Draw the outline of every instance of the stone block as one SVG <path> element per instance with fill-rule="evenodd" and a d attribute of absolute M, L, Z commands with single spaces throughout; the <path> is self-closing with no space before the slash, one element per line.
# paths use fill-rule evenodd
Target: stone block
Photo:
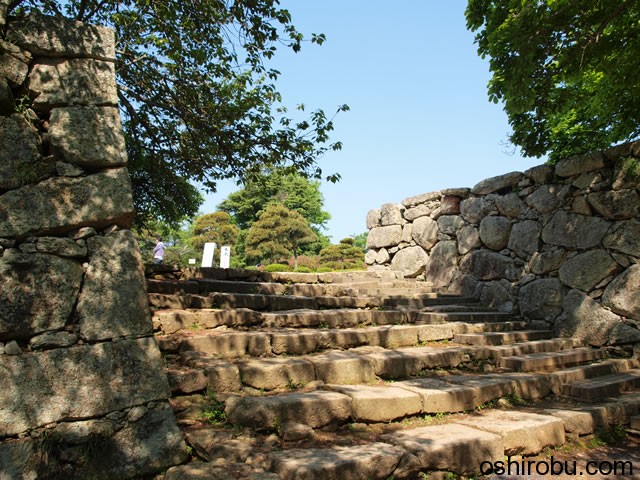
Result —
<path fill-rule="evenodd" d="M 317 379 L 321 380 L 326 383 L 335 384 L 348 384 L 369 383 L 375 381 L 376 378 L 372 363 L 365 357 L 348 352 L 330 352 L 322 354 L 306 357 L 308 361 L 312 363 L 316 371 Z"/>
<path fill-rule="evenodd" d="M 561 177 L 568 177 L 595 170 L 605 167 L 606 157 L 600 152 L 574 156 L 558 161 L 555 167 L 555 174 Z"/>
<path fill-rule="evenodd" d="M 114 31 L 107 27 L 86 24 L 59 16 L 48 16 L 35 12 L 22 19 L 16 20 L 10 23 L 7 34 L 9 40 L 39 56 L 72 57 L 83 57 L 115 61 L 115 38 Z"/>
<path fill-rule="evenodd" d="M 126 147 L 119 112 L 117 107 L 89 107 L 72 106 L 74 107 L 54 108 L 51 112 L 49 126 L 49 137 L 54 152 L 65 162 L 83 167 L 96 168 L 124 166 L 127 161 Z"/>
<path fill-rule="evenodd" d="M 509 237 L 511 230 L 511 221 L 507 217 L 499 216 L 490 216 L 482 219 L 479 228 L 479 233 L 482 243 L 488 248 L 495 251 L 499 251 L 505 248 L 509 241 Z"/>
<path fill-rule="evenodd" d="M 140 339 L 80 346 L 12 356 L 0 356 L 0 392 L 11 392 L 0 395 L 0 435 L 5 436 L 18 434 L 28 429 L 69 418 L 84 418 L 95 417 L 128 407 L 169 397 L 169 389 L 163 369 L 164 364 L 154 339 L 145 338 Z"/>
<path fill-rule="evenodd" d="M 394 383 L 394 387 L 405 389 L 415 393 L 420 396 L 422 403 L 421 412 L 428 414 L 461 412 L 471 410 L 476 407 L 476 392 L 474 388 L 450 383 L 443 380 L 432 378 L 415 378 L 415 379 Z"/>
<path fill-rule="evenodd" d="M 555 416 L 538 414 L 526 412 L 495 410 L 483 412 L 478 415 L 459 420 L 456 422 L 464 425 L 499 435 L 503 438 L 505 455 L 530 455 L 538 453 L 546 447 L 552 447 L 564 444 L 565 440 L 565 433 L 563 421 Z"/>
<path fill-rule="evenodd" d="M 232 397 L 226 400 L 225 413 L 230 423 L 260 429 L 275 429 L 280 425 L 290 422 L 300 423 L 316 428 L 323 427 L 332 423 L 342 423 L 351 416 L 351 397 L 335 392 L 325 391 L 315 391 L 305 393 L 292 393 L 275 396 L 255 397 Z"/>
<path fill-rule="evenodd" d="M 37 133 L 24 116 L 19 114 L 15 114 L 8 116 L 0 116 L 0 190 L 6 190 L 15 189 L 32 182 L 41 179 L 37 170 L 41 160 L 40 148 L 41 142 Z"/>
<path fill-rule="evenodd" d="M 390 266 L 391 270 L 399 272 L 407 278 L 412 278 L 421 274 L 424 270 L 427 263 L 428 263 L 429 257 L 422 247 L 418 246 L 413 246 L 401 250 L 393 256 Z"/>
<path fill-rule="evenodd" d="M 34 64 L 29 74 L 28 86 L 30 95 L 34 98 L 33 109 L 40 111 L 47 111 L 55 107 L 74 105 L 117 105 L 117 88 L 115 80 L 115 68 L 113 63 L 91 59 L 53 59 L 41 58 L 38 64 Z"/>
<path fill-rule="evenodd" d="M 143 261 L 132 232 L 128 230 L 120 230 L 103 237 L 95 236 L 87 239 L 90 257 L 76 311 L 80 327 L 80 336 L 86 340 L 93 341 L 125 336 L 150 334 L 152 330 L 148 301 L 146 296 Z"/>
<path fill-rule="evenodd" d="M 114 169 L 106 172 L 80 178 L 60 177 L 46 180 L 36 185 L 30 185 L 0 195 L 0 237 L 7 238 L 25 237 L 31 235 L 45 235 L 73 231 L 85 226 L 101 229 L 114 224 L 124 227 L 129 227 L 134 214 L 130 179 L 126 169 Z"/>
<path fill-rule="evenodd" d="M 479 472 L 482 462 L 494 462 L 503 458 L 503 439 L 498 435 L 458 424 L 447 424 L 406 430 L 383 437 L 385 441 L 400 446 L 414 455 L 419 459 L 420 467 L 425 470 L 441 470 L 461 474 L 471 474 Z"/>
<path fill-rule="evenodd" d="M 484 195 L 503 190 L 512 188 L 518 184 L 523 175 L 521 172 L 513 172 L 494 177 L 489 178 L 482 181 L 477 184 L 472 188 L 471 192 L 476 195 Z"/>
<path fill-rule="evenodd" d="M 511 229 L 507 245 L 509 249 L 514 251 L 521 258 L 525 259 L 537 252 L 539 248 L 541 231 L 542 231 L 540 224 L 536 221 L 530 220 L 526 220 L 521 222 L 515 223 Z"/>
<path fill-rule="evenodd" d="M 545 243 L 562 246 L 573 249 L 582 249 L 591 248 L 599 245 L 610 226 L 609 222 L 602 218 L 570 213 L 563 211 L 557 211 L 543 229 L 542 234 L 542 238 Z"/>
<path fill-rule="evenodd" d="M 562 282 L 570 287 L 579 289 L 586 292 L 590 291 L 604 279 L 615 273 L 619 267 L 617 263 L 608 252 L 602 249 L 595 249 L 574 256 L 566 260 L 559 271 L 559 277 Z"/>
<path fill-rule="evenodd" d="M 390 247 L 398 245 L 402 239 L 402 225 L 391 225 L 387 226 L 375 227 L 370 230 L 367 239 L 367 248 L 372 249 L 377 249 L 385 247 Z"/>
<path fill-rule="evenodd" d="M 0 259 L 0 340 L 13 339 L 25 339 L 33 335 L 51 330 L 62 329 L 69 321 L 83 281 L 83 268 L 79 262 L 46 254 L 24 254 L 9 249 Z"/>
<path fill-rule="evenodd" d="M 590 193 L 587 197 L 589 203 L 594 210 L 600 215 L 611 220 L 617 220 L 637 218 L 640 214 L 640 196 L 635 189 L 624 189 L 626 190 L 606 191 Z"/>
<path fill-rule="evenodd" d="M 32 59 L 31 53 L 16 46 L 6 41 L 0 40 L 0 77 L 4 77 L 12 87 L 18 86 L 22 85 L 27 77 L 29 70 L 29 65 Z"/>
<path fill-rule="evenodd" d="M 613 250 L 636 257 L 640 257 L 640 221 L 636 219 L 615 223 L 614 226 L 605 237 L 603 243 L 604 247 Z"/>
<path fill-rule="evenodd" d="M 593 433 L 596 427 L 594 420 L 591 414 L 586 411 L 554 409 L 546 409 L 545 412 L 561 419 L 564 424 L 565 432 L 580 435 L 587 435 Z"/>
<path fill-rule="evenodd" d="M 240 374 L 241 382 L 246 385 L 258 389 L 270 390 L 301 387 L 311 382 L 316 380 L 316 376 L 313 364 L 307 360 L 295 358 L 289 358 L 279 359 L 268 358 L 259 360 L 246 360 L 242 361 L 237 364 Z"/>
<path fill-rule="evenodd" d="M 344 447 L 336 447 L 329 449 L 292 449 L 271 454 L 270 459 L 272 469 L 277 475 L 280 480 L 315 480 L 319 479 L 348 480 L 364 479 L 381 480 L 391 478 L 404 453 L 402 449 L 383 443 L 378 442 L 369 444 Z"/>
<path fill-rule="evenodd" d="M 640 290 L 640 265 L 633 265 L 619 275 L 607 286 L 602 299 L 603 304 L 618 314 L 638 320 L 640 320 L 640 297 L 638 293 Z"/>
<path fill-rule="evenodd" d="M 373 386 L 353 385 L 341 386 L 329 385 L 329 389 L 346 395 L 352 398 L 352 414 L 355 421 L 364 422 L 385 422 L 406 416 L 418 414 L 422 411 L 422 401 L 420 395 L 405 389 L 392 386 Z"/>

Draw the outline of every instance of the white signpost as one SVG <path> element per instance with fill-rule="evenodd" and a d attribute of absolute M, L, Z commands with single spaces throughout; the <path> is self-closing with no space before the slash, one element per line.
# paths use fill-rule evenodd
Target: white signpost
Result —
<path fill-rule="evenodd" d="M 230 246 L 222 246 L 220 252 L 220 268 L 223 268 L 228 269 L 230 264 L 230 260 L 231 248 Z"/>
<path fill-rule="evenodd" d="M 215 243 L 204 243 L 204 247 L 202 260 L 201 267 L 206 268 L 213 267 L 213 263 L 214 255 L 217 244 Z"/>

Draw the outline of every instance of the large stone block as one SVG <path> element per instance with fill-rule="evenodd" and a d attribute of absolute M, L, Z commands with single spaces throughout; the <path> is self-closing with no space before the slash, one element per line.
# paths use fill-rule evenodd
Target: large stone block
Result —
<path fill-rule="evenodd" d="M 412 238 L 417 244 L 426 250 L 430 249 L 434 246 L 438 239 L 438 223 L 429 217 L 424 216 L 422 217 L 416 218 L 412 225 Z"/>
<path fill-rule="evenodd" d="M 68 418 L 85 419 L 105 415 L 113 411 L 168 398 L 169 390 L 162 359 L 155 340 L 151 338 L 78 346 L 66 349 L 58 349 L 37 353 L 28 353 L 14 356 L 0 355 L 0 436 L 15 435 L 26 430 Z"/>
<path fill-rule="evenodd" d="M 640 221 L 636 219 L 616 223 L 606 236 L 603 242 L 604 247 L 610 249 L 623 253 L 637 257 L 640 257 Z"/>
<path fill-rule="evenodd" d="M 387 441 L 402 447 L 417 457 L 421 467 L 427 470 L 442 470 L 462 474 L 471 474 L 480 470 L 480 465 L 484 462 L 493 462 L 503 458 L 503 441 L 500 436 L 458 424 L 437 425 L 405 430 L 383 437 Z"/>
<path fill-rule="evenodd" d="M 424 271 L 425 267 L 429 260 L 428 254 L 419 246 L 406 248 L 401 250 L 395 254 L 391 261 L 391 270 L 401 272 L 405 277 L 409 278 L 416 277 Z"/>
<path fill-rule="evenodd" d="M 558 211 L 545 226 L 542 233 L 542 237 L 543 241 L 550 244 L 573 248 L 584 249 L 593 247 L 599 245 L 610 226 L 609 222 L 602 218 L 569 213 L 565 211 Z"/>
<path fill-rule="evenodd" d="M 404 223 L 403 218 L 403 213 L 405 209 L 403 205 L 399 204 L 392 204 L 390 203 L 382 205 L 380 212 L 380 224 L 383 226 L 396 225 L 400 225 Z"/>
<path fill-rule="evenodd" d="M 50 141 L 55 152 L 66 162 L 90 168 L 123 166 L 127 161 L 126 147 L 119 112 L 116 107 L 67 107 L 65 108 L 55 108 L 51 111 L 49 131 Z"/>
<path fill-rule="evenodd" d="M 537 189 L 525 199 L 527 204 L 538 212 L 545 214 L 555 211 L 563 205 L 569 196 L 570 192 L 570 187 L 561 185 L 550 184 L 541 186 Z"/>
<path fill-rule="evenodd" d="M 495 252 L 484 250 L 476 250 L 472 252 L 461 261 L 461 268 L 475 277 L 480 280 L 506 279 L 511 281 L 515 281 L 519 278 L 522 269 L 516 265 L 513 259 Z"/>
<path fill-rule="evenodd" d="M 636 218 L 640 215 L 640 196 L 635 189 L 626 189 L 626 190 L 594 192 L 587 196 L 588 201 L 592 208 L 599 214 L 608 219 L 618 220 Z"/>
<path fill-rule="evenodd" d="M 537 280 L 526 285 L 521 288 L 519 298 L 520 311 L 522 316 L 529 319 L 540 320 L 551 320 L 555 318 L 562 312 L 564 296 L 566 289 L 557 278 L 546 278 Z"/>
<path fill-rule="evenodd" d="M 480 238 L 483 244 L 491 250 L 499 251 L 506 247 L 509 240 L 509 236 L 511 231 L 511 222 L 507 217 L 497 216 L 490 216 L 482 219 L 479 230 Z"/>
<path fill-rule="evenodd" d="M 128 227 L 133 217 L 133 205 L 130 180 L 126 169 L 122 168 L 79 178 L 60 177 L 49 179 L 35 185 L 31 185 L 0 195 L 0 238 L 10 238 L 69 232 L 84 226 L 90 226 L 96 228 L 104 228 L 113 224 Z"/>
<path fill-rule="evenodd" d="M 11 86 L 18 86 L 23 84 L 27 76 L 32 56 L 30 53 L 10 43 L 0 40 L 0 77 L 6 78 Z"/>
<path fill-rule="evenodd" d="M 611 331 L 622 321 L 619 316 L 608 310 L 584 293 L 577 290 L 571 290 L 564 299 L 564 311 L 556 321 L 554 328 L 554 335 L 561 337 L 573 338 L 593 346 L 601 346 L 607 344 Z"/>
<path fill-rule="evenodd" d="M 575 156 L 560 160 L 555 167 L 555 174 L 561 177 L 568 177 L 599 169 L 605 166 L 606 159 L 603 153 L 599 152 L 589 154 L 576 156 Z"/>
<path fill-rule="evenodd" d="M 34 64 L 29 75 L 29 86 L 30 95 L 34 97 L 33 108 L 40 111 L 47 111 L 54 107 L 73 105 L 117 105 L 117 89 L 115 79 L 115 68 L 113 63 L 90 59 L 49 59 L 43 58 L 39 63 Z"/>
<path fill-rule="evenodd" d="M 120 230 L 104 237 L 94 236 L 87 240 L 90 257 L 77 307 L 77 316 L 79 320 L 81 337 L 86 340 L 93 341 L 132 335 L 143 335 L 151 333 L 152 329 L 144 276 L 144 267 L 140 253 L 132 233 L 128 230 Z"/>
<path fill-rule="evenodd" d="M 512 172 L 498 176 L 489 178 L 482 181 L 477 184 L 472 188 L 471 192 L 476 195 L 484 195 L 511 188 L 517 185 L 523 175 L 521 172 Z"/>
<path fill-rule="evenodd" d="M 377 227 L 370 229 L 367 239 L 367 248 L 372 249 L 395 246 L 401 242 L 402 238 L 402 225 L 391 225 L 389 226 Z"/>
<path fill-rule="evenodd" d="M 456 234 L 457 239 L 458 243 L 458 250 L 461 255 L 465 254 L 472 250 L 481 246 L 481 242 L 478 228 L 469 225 L 460 229 Z"/>
<path fill-rule="evenodd" d="M 11 22 L 8 29 L 7 38 L 14 43 L 40 56 L 71 57 L 83 57 L 115 61 L 115 35 L 112 29 L 101 26 L 89 25 L 60 16 L 47 16 L 37 13 L 33 13 L 25 18 Z"/>
<path fill-rule="evenodd" d="M 528 207 L 520 198 L 517 193 L 511 193 L 506 195 L 500 195 L 496 196 L 495 201 L 496 209 L 497 207 L 499 213 L 510 218 L 517 218 L 526 213 Z"/>
<path fill-rule="evenodd" d="M 15 250 L 9 250 L 0 259 L 0 340 L 27 338 L 36 334 L 51 330 L 62 329 L 70 319 L 82 282 L 83 268 L 79 262 L 45 254 L 23 254 Z"/>
<path fill-rule="evenodd" d="M 482 197 L 471 197 L 473 198 L 468 198 L 462 201 L 460 205 L 460 214 L 464 220 L 472 224 L 477 224 L 486 216 L 497 211 L 496 207 L 489 201 Z"/>
<path fill-rule="evenodd" d="M 520 258 L 526 259 L 531 255 L 538 251 L 540 240 L 541 231 L 542 231 L 540 224 L 536 221 L 532 220 L 525 220 L 514 225 L 511 229 L 507 245 L 509 249 L 514 251 Z"/>
<path fill-rule="evenodd" d="M 38 179 L 37 164 L 41 160 L 40 149 L 40 139 L 35 129 L 29 123 L 23 115 L 14 114 L 10 116 L 0 116 L 0 190 L 16 189 L 26 184 Z"/>
<path fill-rule="evenodd" d="M 435 288 L 448 286 L 451 282 L 457 266 L 457 246 L 455 241 L 440 241 L 432 250 L 425 271 L 425 275 L 426 281 L 431 283 Z"/>
<path fill-rule="evenodd" d="M 603 304 L 607 306 L 616 313 L 636 320 L 640 320 L 640 265 L 633 265 L 615 278 L 606 289 L 603 298 Z"/>
<path fill-rule="evenodd" d="M 619 266 L 607 251 L 601 249 L 597 249 L 582 253 L 568 259 L 562 266 L 559 271 L 560 279 L 564 284 L 587 292 L 594 288 L 602 280 L 616 272 Z"/>

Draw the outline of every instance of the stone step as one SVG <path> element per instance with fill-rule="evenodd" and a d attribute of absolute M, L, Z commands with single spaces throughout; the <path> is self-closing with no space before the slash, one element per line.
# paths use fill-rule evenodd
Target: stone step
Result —
<path fill-rule="evenodd" d="M 520 342 L 548 339 L 552 338 L 552 332 L 545 330 L 524 330 L 515 332 L 493 332 L 471 333 L 460 333 L 454 335 L 454 342 L 462 344 L 483 346 L 484 345 L 501 345 Z"/>
<path fill-rule="evenodd" d="M 259 337 L 265 337 L 261 342 L 267 347 L 260 351 L 260 355 L 301 355 L 329 349 L 347 349 L 362 346 L 380 346 L 386 348 L 404 347 L 452 339 L 456 333 L 473 333 L 516 330 L 525 328 L 526 322 L 511 322 L 467 324 L 463 323 L 412 325 L 372 326 L 357 328 L 333 329 L 299 329 L 283 328 L 249 332 L 229 330 L 201 331 L 205 328 L 213 328 L 221 326 L 236 327 L 249 327 L 261 324 L 261 317 L 259 313 L 248 310 L 240 310 L 231 316 L 227 310 L 196 311 L 190 312 L 158 313 L 154 318 L 155 322 L 162 331 L 169 333 L 181 332 L 186 335 L 159 336 L 158 340 L 161 348 L 165 351 L 186 351 L 197 347 L 200 341 L 207 348 L 206 353 L 214 355 L 223 353 L 212 350 L 218 342 L 239 345 L 240 351 L 232 356 L 242 357 L 249 354 L 252 349 L 245 348 Z M 215 337 L 215 341 L 199 340 L 208 336 Z M 247 341 L 237 341 L 238 336 L 245 336 Z M 225 346 L 222 351 L 228 352 L 230 348 Z M 226 336 L 231 336 L 227 341 L 221 339 Z"/>
<path fill-rule="evenodd" d="M 621 393 L 640 389 L 640 369 L 634 369 L 623 373 L 574 382 L 563 386 L 562 393 L 568 396 L 574 397 L 583 401 L 592 402 L 601 400 L 608 397 L 615 397 Z"/>
<path fill-rule="evenodd" d="M 498 361 L 504 357 L 519 356 L 537 353 L 556 352 L 573 349 L 575 347 L 573 339 L 558 339 L 532 341 L 514 344 L 495 346 L 478 347 L 484 358 Z"/>
<path fill-rule="evenodd" d="M 315 419 L 317 415 L 328 416 L 309 403 L 304 404 L 300 397 L 274 403 L 284 415 L 282 420 L 276 415 L 271 417 L 272 424 L 265 432 L 237 435 L 235 427 L 188 426 L 184 431 L 188 442 L 200 457 L 210 462 L 195 462 L 173 468 L 166 473 L 165 480 L 194 480 L 204 478 L 229 478 L 223 475 L 232 471 L 247 479 L 309 479 L 328 478 L 346 480 L 361 478 L 379 479 L 400 478 L 447 478 L 459 475 L 477 475 L 483 462 L 512 461 L 522 465 L 526 460 L 513 455 L 536 455 L 548 447 L 558 447 L 566 441 L 567 434 L 582 435 L 594 433 L 596 428 L 632 422 L 640 407 L 640 394 L 624 394 L 615 401 L 580 408 L 570 404 L 546 409 L 530 407 L 525 412 L 515 408 L 503 409 L 484 409 L 472 413 L 441 417 L 438 425 L 420 426 L 404 420 L 389 424 L 381 435 L 368 427 L 366 437 L 327 436 L 323 431 L 318 437 L 310 425 L 302 423 L 306 418 L 299 407 L 303 405 L 314 424 L 324 423 Z M 334 411 L 337 418 L 344 418 L 344 405 L 337 399 L 323 396 L 321 405 Z M 174 400 L 178 420 L 194 417 L 188 402 Z M 374 408 L 363 408 L 374 401 L 364 389 L 351 407 L 374 412 Z M 400 404 L 405 411 L 414 411 L 410 398 L 401 393 Z M 287 405 L 299 409 L 294 415 L 288 415 Z M 390 404 L 389 400 L 383 403 L 383 408 Z M 355 428 L 363 423 L 351 423 Z M 279 435 L 268 435 L 273 430 Z M 196 400 L 190 405 L 201 403 Z"/>
<path fill-rule="evenodd" d="M 431 311 L 417 312 L 415 318 L 416 323 L 421 323 L 434 324 L 452 322 L 458 321 L 470 323 L 481 322 L 483 323 L 490 322 L 509 321 L 514 319 L 514 315 L 510 313 L 491 311 L 474 311 L 469 311 L 429 312 Z"/>
<path fill-rule="evenodd" d="M 282 422 L 296 422 L 319 428 L 329 424 L 342 422 L 347 418 L 360 423 L 384 423 L 410 416 L 463 412 L 482 409 L 499 398 L 523 398 L 537 400 L 550 395 L 549 375 L 542 374 L 521 374 L 457 375 L 417 378 L 385 384 L 340 384 L 326 383 L 318 390 L 261 396 L 231 396 L 227 402 L 225 410 L 230 423 L 261 429 L 271 429 L 276 417 Z M 322 422 L 317 420 L 314 412 L 326 409 Z M 328 404 L 323 400 L 315 401 L 319 398 L 331 398 L 333 403 Z M 334 393 L 329 397 L 328 392 Z"/>
<path fill-rule="evenodd" d="M 487 347 L 457 346 L 408 347 L 387 349 L 378 346 L 355 347 L 345 351 L 331 350 L 293 357 L 285 356 L 269 357 L 268 344 L 263 333 L 253 332 L 243 335 L 237 333 L 221 336 L 201 336 L 185 337 L 173 351 L 181 350 L 178 360 L 168 359 L 175 367 L 169 372 L 174 391 L 186 392 L 188 388 L 182 387 L 182 381 L 190 385 L 195 376 L 205 383 L 199 388 L 222 392 L 295 390 L 321 384 L 356 385 L 376 382 L 380 379 L 397 380 L 423 376 L 466 366 L 471 367 L 477 362 L 490 358 L 486 351 Z M 514 389 L 522 379 L 544 379 L 543 383 L 534 388 L 532 383 L 521 393 L 525 396 L 535 398 L 549 394 L 552 384 L 561 389 L 562 379 L 555 373 L 544 376 L 535 374 L 501 373 L 502 379 Z M 270 351 L 288 348 L 287 339 L 275 336 Z M 314 346 L 314 337 L 302 337 L 299 342 L 301 352 Z M 538 349 L 560 348 L 564 345 L 555 340 L 537 344 Z M 530 350 L 529 344 L 522 344 L 521 348 Z M 457 377 L 451 377 L 446 380 L 455 382 Z"/>
<path fill-rule="evenodd" d="M 622 373 L 639 367 L 640 365 L 637 359 L 609 359 L 595 363 L 586 365 L 582 365 L 552 372 L 551 375 L 552 383 L 551 388 L 553 393 L 558 395 L 562 394 L 562 390 L 565 385 L 589 379 Z"/>
<path fill-rule="evenodd" d="M 428 285 L 427 282 L 421 282 L 411 279 L 404 279 L 401 273 L 389 271 L 359 271 L 337 272 L 308 273 L 290 272 L 268 272 L 255 269 L 237 269 L 203 268 L 194 267 L 183 269 L 181 273 L 181 280 L 205 279 L 238 281 L 261 282 L 291 284 L 296 283 L 321 283 L 325 284 L 342 283 L 351 283 L 364 281 L 377 282 L 400 282 L 404 285 Z"/>
<path fill-rule="evenodd" d="M 499 366 L 505 368 L 517 371 L 545 371 L 554 370 L 571 367 L 600 360 L 606 358 L 606 353 L 605 349 L 579 348 L 577 349 L 559 352 L 542 353 L 520 356 L 505 357 L 500 359 Z"/>

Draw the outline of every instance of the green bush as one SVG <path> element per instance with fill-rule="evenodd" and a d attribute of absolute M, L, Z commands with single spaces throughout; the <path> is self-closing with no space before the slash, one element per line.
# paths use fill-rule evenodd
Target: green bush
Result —
<path fill-rule="evenodd" d="M 288 265 L 276 263 L 277 264 L 270 264 L 265 267 L 266 272 L 289 272 L 293 269 Z"/>
<path fill-rule="evenodd" d="M 298 268 L 294 270 L 295 272 L 304 273 L 311 273 L 314 271 L 310 268 L 305 266 L 298 266 Z"/>

